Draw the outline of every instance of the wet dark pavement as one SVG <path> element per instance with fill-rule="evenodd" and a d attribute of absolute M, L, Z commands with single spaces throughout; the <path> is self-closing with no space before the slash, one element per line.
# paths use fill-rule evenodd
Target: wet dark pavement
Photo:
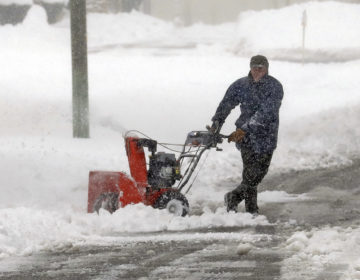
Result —
<path fill-rule="evenodd" d="M 266 215 L 270 222 L 274 222 L 279 220 L 284 222 L 289 219 L 295 219 L 299 224 L 311 226 L 323 226 L 325 225 L 338 226 L 360 225 L 360 160 L 354 159 L 353 164 L 346 166 L 304 171 L 294 171 L 274 176 L 270 176 L 264 180 L 263 184 L 259 187 L 259 191 L 272 190 L 284 191 L 293 194 L 301 194 L 305 193 L 312 198 L 309 200 L 293 203 L 285 203 L 267 204 L 260 210 Z"/>
<path fill-rule="evenodd" d="M 35 256 L 16 271 L 2 273 L 0 279 L 144 279 L 240 279 L 280 279 L 280 263 L 282 259 L 282 254 L 270 249 L 275 247 L 279 241 L 275 238 L 270 238 L 264 235 L 255 242 L 257 246 L 245 255 L 239 255 L 237 251 L 239 240 L 228 240 L 212 238 L 208 240 L 187 240 L 163 242 L 142 242 L 122 244 L 117 246 L 99 246 L 71 249 L 61 253 L 43 253 Z"/>
<path fill-rule="evenodd" d="M 345 227 L 352 225 L 360 225 L 360 161 L 354 160 L 353 165 L 342 167 L 309 171 L 293 172 L 277 175 L 270 175 L 259 188 L 260 192 L 266 190 L 280 190 L 295 194 L 307 193 L 312 199 L 279 203 L 268 203 L 261 205 L 260 214 L 266 215 L 271 225 L 251 227 L 221 228 L 192 231 L 153 233 L 147 233 L 148 241 L 123 243 L 110 246 L 82 246 L 66 249 L 60 252 L 44 252 L 28 257 L 8 259 L 0 266 L 0 279 L 90 279 L 94 280 L 103 279 L 249 279 L 310 279 L 325 280 L 340 279 L 347 267 L 347 263 L 338 263 L 314 272 L 307 269 L 306 263 L 295 264 L 295 267 L 285 267 L 283 261 L 293 254 L 282 245 L 295 231 L 309 230 L 315 227 L 320 228 L 327 225 Z M 248 253 L 238 249 L 241 243 L 248 247 Z M 288 222 L 296 219 L 296 223 Z"/>

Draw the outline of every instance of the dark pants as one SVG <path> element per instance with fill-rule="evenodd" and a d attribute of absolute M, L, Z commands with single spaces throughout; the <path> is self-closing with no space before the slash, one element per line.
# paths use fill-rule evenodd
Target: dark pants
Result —
<path fill-rule="evenodd" d="M 257 186 L 263 179 L 267 173 L 269 168 L 272 157 L 273 152 L 261 154 L 253 152 L 251 149 L 242 147 L 240 148 L 243 164 L 242 182 L 237 188 L 232 191 L 235 197 L 235 203 L 239 203 L 243 200 L 245 200 L 245 207 L 247 212 L 254 213 L 258 212 L 257 199 Z"/>

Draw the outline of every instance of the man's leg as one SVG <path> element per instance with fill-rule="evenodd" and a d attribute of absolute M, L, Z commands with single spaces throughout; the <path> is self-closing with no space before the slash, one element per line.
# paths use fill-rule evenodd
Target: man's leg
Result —
<path fill-rule="evenodd" d="M 253 214 L 254 213 L 258 213 L 258 208 L 259 210 L 257 203 L 257 186 L 253 187 L 249 187 L 248 190 L 247 194 L 245 196 L 245 211 Z"/>
<path fill-rule="evenodd" d="M 238 205 L 245 197 L 247 190 L 247 186 L 245 186 L 242 184 L 241 183 L 238 187 L 231 191 L 225 194 L 224 201 L 225 199 L 225 204 L 227 208 L 227 212 L 228 212 L 232 211 L 237 212 Z"/>
<path fill-rule="evenodd" d="M 245 208 L 247 212 L 254 213 L 258 213 L 257 196 L 257 186 L 263 179 L 267 173 L 269 168 L 272 156 L 272 153 L 265 154 L 261 154 L 255 153 L 250 149 L 242 148 L 241 153 L 243 161 L 243 180 L 240 186 L 243 185 L 247 186 L 246 188 L 242 187 L 246 190 L 244 195 L 245 203 Z"/>
<path fill-rule="evenodd" d="M 269 168 L 272 156 L 272 153 L 266 154 L 262 154 L 254 153 L 251 149 L 245 148 L 241 148 L 241 153 L 243 164 L 243 171 L 242 175 L 243 179 L 240 185 L 233 190 L 229 192 L 225 195 L 225 204 L 227 207 L 227 211 L 233 211 L 237 212 L 238 205 L 241 201 L 245 199 L 245 208 L 247 212 L 254 213 L 258 213 L 257 198 L 257 185 L 260 183 L 267 173 Z"/>
<path fill-rule="evenodd" d="M 248 152 L 245 152 L 248 150 L 241 149 L 239 144 L 237 147 L 241 152 L 243 165 L 243 179 L 240 185 L 238 186 L 233 190 L 227 193 L 226 194 L 224 198 L 226 207 L 227 207 L 227 211 L 233 211 L 237 212 L 238 204 L 243 200 L 244 200 L 248 193 L 249 185 L 247 181 L 248 180 L 244 180 L 244 174 L 250 173 L 249 172 L 253 169 L 249 167 L 251 165 L 253 161 L 251 158 L 252 153 Z M 250 176 L 245 176 L 248 177 Z"/>

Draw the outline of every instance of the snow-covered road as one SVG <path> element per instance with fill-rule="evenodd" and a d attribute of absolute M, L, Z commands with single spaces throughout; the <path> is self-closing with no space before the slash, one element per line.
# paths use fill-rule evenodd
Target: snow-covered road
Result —
<path fill-rule="evenodd" d="M 187 279 L 191 280 L 214 279 L 281 279 L 285 280 L 336 279 L 359 279 L 360 268 L 358 262 L 359 230 L 352 230 L 360 225 L 360 194 L 357 187 L 360 183 L 360 161 L 358 160 L 352 165 L 347 167 L 288 173 L 270 177 L 265 183 L 268 189 L 279 192 L 287 185 L 295 197 L 297 193 L 307 193 L 307 199 L 300 201 L 285 199 L 279 202 L 269 200 L 261 204 L 261 213 L 265 214 L 271 224 L 239 227 L 220 227 L 209 229 L 146 233 L 121 234 L 113 244 L 101 245 L 71 245 L 26 257 L 15 257 L 4 260 L 0 265 L 0 277 L 5 280 L 18 279 L 85 279 L 150 279 Z"/>

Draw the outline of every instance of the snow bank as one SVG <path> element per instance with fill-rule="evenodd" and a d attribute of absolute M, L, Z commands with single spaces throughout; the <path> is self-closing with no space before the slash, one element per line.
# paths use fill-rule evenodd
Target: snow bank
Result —
<path fill-rule="evenodd" d="M 145 40 L 150 41 L 165 40 L 166 43 L 168 35 L 176 30 L 175 26 L 172 24 L 138 12 L 133 11 L 130 13 L 126 13 L 118 15 L 114 14 L 110 15 L 106 14 L 89 14 L 87 23 L 87 27 L 89 36 L 88 38 L 90 46 L 97 45 L 125 44 L 123 45 L 138 43 Z"/>
<path fill-rule="evenodd" d="M 318 2 L 314 1 L 273 10 L 253 11 L 242 12 L 237 23 L 226 23 L 216 26 L 210 26 L 199 23 L 192 26 L 180 28 L 173 23 L 147 16 L 135 11 L 129 14 L 114 15 L 88 14 L 88 30 L 90 51 L 97 51 L 104 47 L 111 49 L 122 47 L 131 47 L 135 45 L 143 47 L 143 51 L 158 47 L 164 48 L 162 52 L 168 52 L 175 48 L 183 47 L 187 48 L 196 47 L 199 54 L 205 54 L 222 55 L 234 52 L 244 56 L 248 56 L 258 53 L 264 53 L 271 58 L 294 61 L 302 61 L 302 16 L 305 9 L 307 14 L 307 22 L 305 42 L 305 61 L 313 61 L 318 62 L 351 60 L 355 57 L 360 58 L 360 40 L 358 34 L 360 27 L 360 20 L 357 15 L 360 11 L 359 5 L 332 1 Z M 106 25 L 106 32 L 103 31 Z"/>
<path fill-rule="evenodd" d="M 32 5 L 34 4 L 33 0 L 0 0 L 0 5 L 5 5 L 3 6 L 10 5 L 14 5 L 12 4 L 19 5 Z M 68 2 L 68 0 L 41 0 L 40 2 L 52 4 L 67 4 Z"/>
<path fill-rule="evenodd" d="M 322 229 L 314 229 L 308 232 L 304 231 L 294 233 L 286 242 L 286 250 L 295 253 L 289 258 L 284 260 L 282 267 L 282 279 L 292 279 L 293 276 L 301 271 L 301 275 L 312 275 L 313 277 L 327 268 L 331 268 L 331 265 L 341 265 L 348 267 L 345 274 L 340 279 L 344 280 L 353 279 L 360 279 L 360 260 L 359 256 L 360 246 L 360 229 L 357 227 L 342 228 L 338 227 L 327 227 Z M 306 263 L 306 269 L 303 268 Z"/>
<path fill-rule="evenodd" d="M 320 2 L 314 1 L 312 2 L 289 6 L 278 10 L 264 10 L 259 12 L 251 11 L 241 13 L 238 24 L 238 30 L 239 40 L 243 39 L 250 49 L 256 52 L 265 49 L 284 49 L 301 48 L 302 44 L 302 15 L 305 10 L 307 14 L 307 19 L 305 43 L 306 48 L 317 49 L 356 48 L 360 46 L 360 39 L 357 32 L 360 28 L 360 19 L 356 16 L 360 11 L 360 6 L 357 4 L 346 4 L 334 1 Z"/>
<path fill-rule="evenodd" d="M 284 125 L 280 131 L 280 139 L 274 167 L 281 168 L 290 167 L 293 169 L 313 169 L 321 167 L 325 167 L 337 166 L 343 164 L 351 164 L 352 158 L 358 156 L 358 152 L 360 148 L 360 131 L 355 128 L 359 125 L 358 121 L 360 116 L 360 107 L 357 101 L 353 100 L 356 105 L 347 105 L 341 108 L 336 108 L 325 110 L 323 112 L 306 116 L 301 119 Z"/>
<path fill-rule="evenodd" d="M 62 4 L 67 5 L 69 1 L 67 0 L 41 0 L 41 2 L 51 4 Z"/>
<path fill-rule="evenodd" d="M 321 57 L 325 57 L 335 59 L 348 58 L 349 60 L 353 56 L 359 57 L 358 49 L 360 45 L 360 37 L 358 31 L 360 28 L 360 20 L 357 14 L 360 13 L 360 6 L 357 4 L 346 4 L 334 1 L 319 2 L 313 1 L 276 10 L 266 10 L 258 12 L 252 11 L 240 13 L 237 30 L 237 48 L 240 53 L 264 53 L 272 57 L 285 59 L 290 58 L 301 61 L 302 35 L 302 20 L 303 12 L 306 11 L 307 17 L 307 21 L 305 39 L 306 56 L 316 61 L 322 60 Z M 342 49 L 347 49 L 348 55 L 346 53 L 340 54 Z"/>
<path fill-rule="evenodd" d="M 32 5 L 33 1 L 31 0 L 0 0 L 0 5 L 8 6 L 11 5 Z"/>
<path fill-rule="evenodd" d="M 42 28 L 47 25 L 47 16 L 46 12 L 44 8 L 38 5 L 32 5 L 32 6 L 27 13 L 27 14 L 23 22 L 23 25 L 28 27 L 29 29 L 34 30 L 34 29 L 39 27 Z"/>
<path fill-rule="evenodd" d="M 222 54 L 225 46 L 230 43 L 236 27 L 235 23 L 224 24 L 216 26 L 211 26 L 198 23 L 192 26 L 183 28 L 177 27 L 175 23 L 166 21 L 143 14 L 136 11 L 130 13 L 111 15 L 93 13 L 88 15 L 88 29 L 89 51 L 94 52 L 104 48 L 113 49 L 124 47 L 129 48 L 135 46 L 146 49 L 153 49 L 159 47 L 166 51 L 166 49 L 170 50 L 174 48 L 187 48 L 202 47 L 207 51 L 204 45 L 216 45 L 209 48 L 218 54 Z M 67 26 L 69 22 L 58 24 L 63 26 Z M 220 50 L 217 50 L 217 45 Z"/>
<path fill-rule="evenodd" d="M 222 226 L 236 226 L 267 225 L 269 221 L 263 216 L 254 217 L 248 213 L 238 214 L 229 214 L 223 209 L 218 209 L 215 213 L 209 210 L 201 216 L 176 217 L 165 211 L 138 204 L 120 209 L 111 215 L 106 211 L 100 211 L 99 215 L 95 214 L 75 213 L 71 211 L 50 211 L 25 207 L 2 209 L 0 211 L 0 259 L 12 255 L 28 255 L 40 250 L 57 250 L 70 248 L 76 245 L 112 242 L 121 242 L 124 233 L 176 231 L 217 227 Z"/>

